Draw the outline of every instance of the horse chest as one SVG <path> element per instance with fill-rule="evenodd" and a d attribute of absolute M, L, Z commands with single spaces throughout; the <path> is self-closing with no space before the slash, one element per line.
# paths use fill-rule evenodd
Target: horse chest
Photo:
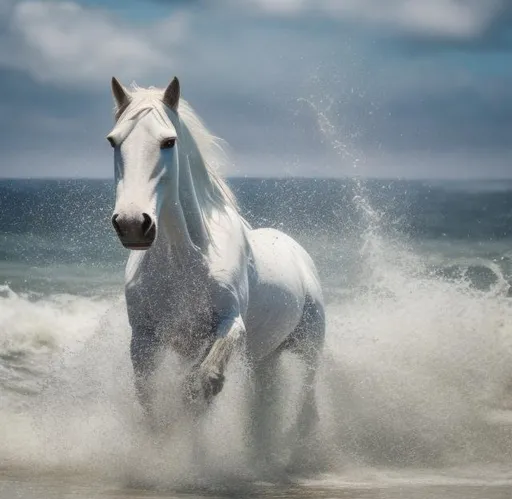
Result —
<path fill-rule="evenodd" d="M 180 354 L 187 356 L 193 355 L 210 336 L 212 330 L 213 312 L 210 295 L 209 276 L 207 269 L 194 260 L 178 266 L 170 266 L 165 269 L 153 267 L 149 262 L 143 267 L 133 291 L 139 298 L 138 306 L 143 308 L 143 312 L 150 320 L 160 340 L 171 347 Z"/>

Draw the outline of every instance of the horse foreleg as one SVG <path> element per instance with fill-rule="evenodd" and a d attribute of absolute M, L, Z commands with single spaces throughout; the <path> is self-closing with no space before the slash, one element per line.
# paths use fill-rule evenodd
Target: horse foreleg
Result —
<path fill-rule="evenodd" d="M 136 395 L 141 405 L 145 415 L 151 419 L 153 416 L 153 405 L 151 385 L 151 377 L 157 366 L 157 358 L 160 351 L 160 343 L 156 337 L 153 330 L 146 329 L 142 330 L 134 330 L 132 334 L 131 345 L 131 357 L 135 380 Z"/>
<path fill-rule="evenodd" d="M 241 317 L 227 317 L 219 320 L 217 326 L 213 332 L 215 338 L 210 349 L 197 369 L 192 375 L 188 383 L 188 394 L 192 399 L 196 399 L 201 393 L 208 402 L 222 390 L 225 378 L 224 374 L 228 363 L 232 355 L 236 350 L 241 348 L 245 341 L 245 326 Z"/>

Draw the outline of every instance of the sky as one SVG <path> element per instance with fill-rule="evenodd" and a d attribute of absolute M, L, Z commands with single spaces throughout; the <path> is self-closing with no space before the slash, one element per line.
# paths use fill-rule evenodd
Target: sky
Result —
<path fill-rule="evenodd" d="M 0 177 L 113 177 L 112 151 L 105 138 L 113 124 L 110 78 L 114 75 L 124 84 L 165 87 L 175 75 L 180 79 L 183 97 L 193 106 L 212 132 L 229 143 L 231 159 L 225 173 L 232 176 L 353 176 L 424 178 L 512 178 L 512 0 L 235 0 L 0 0 Z"/>

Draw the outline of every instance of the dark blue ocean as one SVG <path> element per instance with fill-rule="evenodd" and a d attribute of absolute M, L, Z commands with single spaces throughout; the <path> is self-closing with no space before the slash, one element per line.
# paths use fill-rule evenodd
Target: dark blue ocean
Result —
<path fill-rule="evenodd" d="M 295 237 L 313 254 L 326 285 L 349 289 L 362 282 L 357 282 L 364 256 L 361 252 L 362 243 L 370 237 L 380 238 L 421 256 L 428 267 L 442 275 L 459 277 L 463 275 L 479 288 L 499 278 L 509 279 L 512 233 L 512 181 L 448 181 L 442 182 L 345 179 L 234 179 L 229 180 L 239 201 L 242 213 L 254 227 L 270 226 L 281 229 Z M 115 188 L 110 180 L 0 180 L 0 284 L 8 285 L 13 291 L 36 291 L 45 293 L 70 290 L 87 294 L 100 292 L 111 284 L 119 285 L 127 252 L 120 245 L 110 224 Z"/>
<path fill-rule="evenodd" d="M 510 287 L 512 283 L 512 181 L 414 181 L 347 179 L 274 179 L 234 178 L 229 181 L 239 201 L 241 212 L 254 227 L 273 226 L 297 238 L 316 260 L 326 294 L 328 327 L 327 344 L 318 393 L 321 421 L 315 458 L 320 470 L 314 479 L 343 486 L 353 483 L 394 484 L 445 480 L 447 476 L 465 483 L 482 483 L 490 477 L 511 483 L 512 441 L 512 311 Z M 127 256 L 110 225 L 115 190 L 111 180 L 0 180 L 0 470 L 78 474 L 109 481 L 138 480 L 170 487 L 218 483 L 249 476 L 252 468 L 243 437 L 246 386 L 243 366 L 233 367 L 206 423 L 199 429 L 182 420 L 176 396 L 179 376 L 178 361 L 170 356 L 159 381 L 163 411 L 169 418 L 169 434 L 156 446 L 141 429 L 128 353 L 129 333 L 123 294 L 123 269 Z M 280 421 L 284 435 L 293 407 L 294 362 L 283 361 L 286 415 Z M 199 466 L 192 451 L 198 431 L 205 445 L 203 465 Z"/>

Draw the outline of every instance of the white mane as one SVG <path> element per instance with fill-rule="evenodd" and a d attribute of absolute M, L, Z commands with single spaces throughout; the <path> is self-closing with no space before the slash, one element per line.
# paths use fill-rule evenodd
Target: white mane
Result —
<path fill-rule="evenodd" d="M 206 127 L 187 101 L 180 97 L 178 112 L 182 133 L 179 137 L 179 147 L 184 148 L 190 159 L 190 168 L 198 200 L 207 229 L 209 232 L 209 216 L 212 206 L 223 211 L 227 206 L 238 211 L 237 201 L 232 191 L 218 171 L 228 163 L 228 157 L 221 139 L 213 135 Z M 116 110 L 119 121 L 133 119 L 145 110 L 154 110 L 160 119 L 167 123 L 171 122 L 162 99 L 165 90 L 153 87 L 145 88 L 132 84 L 130 90 L 131 102 L 126 109 Z"/>

